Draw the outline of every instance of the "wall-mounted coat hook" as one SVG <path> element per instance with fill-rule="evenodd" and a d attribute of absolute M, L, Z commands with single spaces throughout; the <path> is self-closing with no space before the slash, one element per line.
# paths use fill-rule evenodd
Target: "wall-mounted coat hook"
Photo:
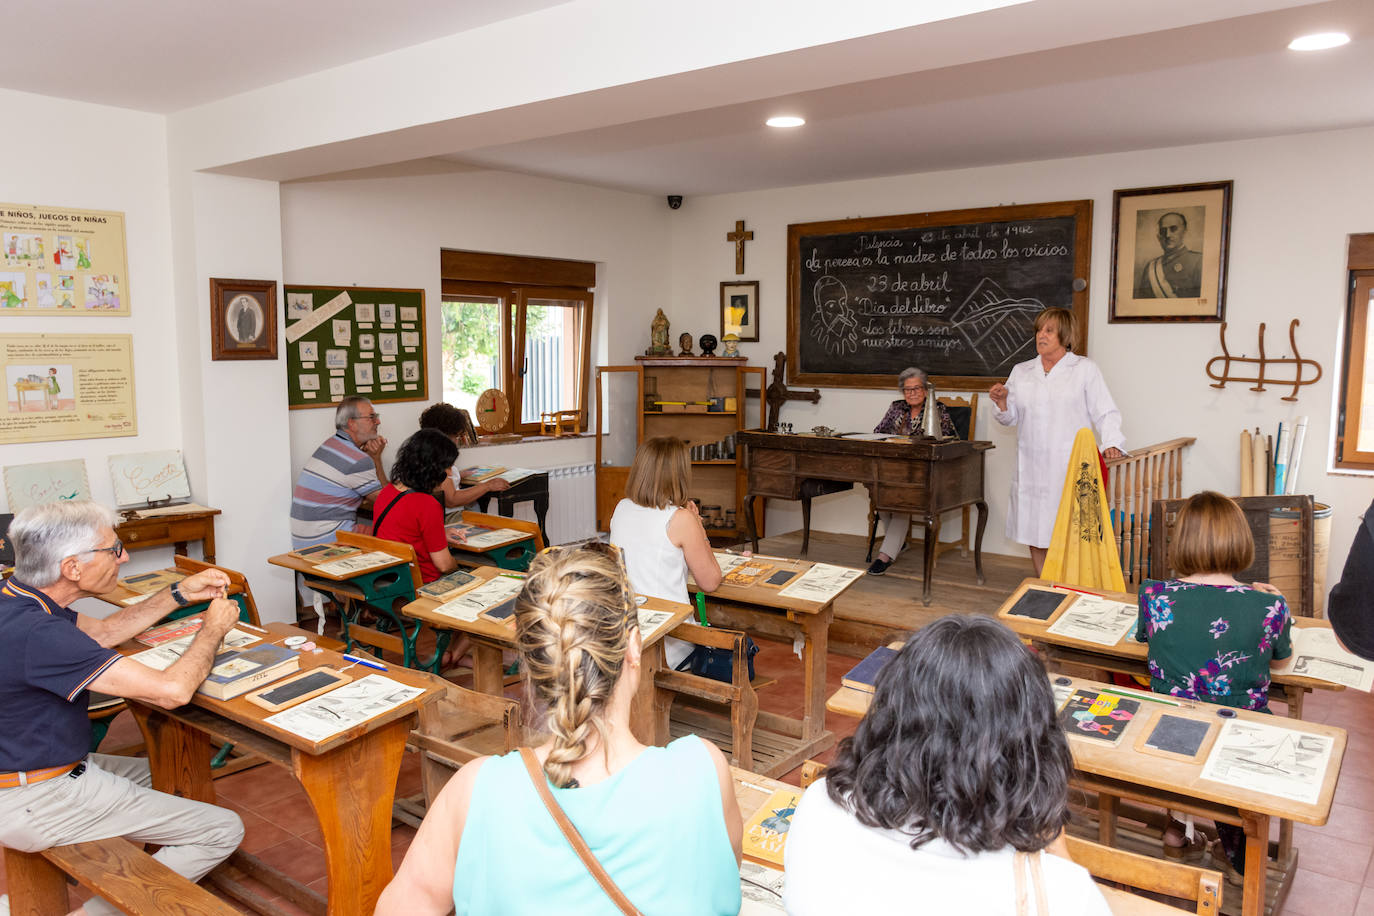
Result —
<path fill-rule="evenodd" d="M 1250 391 L 1264 391 L 1266 383 L 1292 386 L 1292 392 L 1281 399 L 1288 401 L 1296 401 L 1299 387 L 1317 382 L 1322 376 L 1322 368 L 1316 361 L 1300 357 L 1294 333 L 1300 321 L 1295 318 L 1290 323 L 1289 333 L 1292 357 L 1267 358 L 1265 354 L 1265 323 L 1259 323 L 1258 335 L 1259 357 L 1255 358 L 1230 356 L 1225 337 L 1228 322 L 1222 322 L 1219 333 L 1222 355 L 1211 359 L 1206 366 L 1206 374 L 1217 381 L 1210 387 L 1223 388 L 1227 382 L 1255 383 Z M 1232 363 L 1258 365 L 1258 371 L 1256 377 L 1243 377 L 1231 375 Z M 1267 377 L 1267 372 L 1271 367 L 1293 365 L 1295 369 L 1292 379 Z M 1315 369 L 1315 375 L 1310 378 L 1303 378 L 1305 365 Z M 1215 372 L 1212 366 L 1219 361 L 1223 363 L 1220 375 Z"/>

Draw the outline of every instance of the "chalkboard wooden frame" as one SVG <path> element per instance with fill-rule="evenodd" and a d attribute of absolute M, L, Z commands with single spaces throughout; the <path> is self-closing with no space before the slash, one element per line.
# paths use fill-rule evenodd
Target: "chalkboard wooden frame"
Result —
<path fill-rule="evenodd" d="M 956 230 L 1010 222 L 1067 218 L 1073 220 L 1072 276 L 1061 278 L 1071 291 L 1071 302 L 1047 302 L 1072 309 L 1078 322 L 1075 352 L 1086 356 L 1090 279 L 1092 200 L 1054 202 L 800 223 L 788 225 L 787 372 L 789 384 L 829 387 L 883 389 L 895 387 L 896 373 L 881 367 L 862 372 L 865 353 L 854 353 L 855 372 L 836 373 L 803 364 L 802 339 L 804 323 L 802 285 L 804 254 L 801 248 L 803 238 L 889 232 L 946 226 Z M 941 374 L 937 360 L 928 360 L 932 381 L 939 390 L 984 391 L 1007 376 L 1011 366 L 1000 366 L 994 374 Z"/>

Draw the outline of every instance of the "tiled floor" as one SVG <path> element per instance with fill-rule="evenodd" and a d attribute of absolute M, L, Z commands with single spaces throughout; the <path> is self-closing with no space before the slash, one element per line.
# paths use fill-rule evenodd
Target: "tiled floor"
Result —
<path fill-rule="evenodd" d="M 1287 916 L 1374 916 L 1374 774 L 1366 763 L 1374 753 L 1374 697 L 1363 693 L 1317 691 L 1306 700 L 1305 718 L 1347 728 L 1349 741 L 1330 822 L 1322 827 L 1294 826 L 1300 866 L 1283 912 Z M 282 768 L 262 766 L 215 781 L 222 803 L 238 812 L 247 826 L 243 848 L 314 889 L 326 891 L 320 832 L 302 790 Z M 798 661 L 785 644 L 764 642 L 756 661 L 756 675 L 776 680 L 759 691 L 760 708 L 781 714 L 801 715 L 802 687 Z M 418 758 L 414 753 L 406 754 L 398 783 L 398 796 L 419 792 Z M 106 746 L 120 746 L 138 740 L 138 733 L 127 713 L 114 722 Z M 839 687 L 840 679 L 856 660 L 831 653 L 828 660 L 827 695 Z M 405 825 L 395 825 L 392 834 L 393 864 L 399 865 L 415 831 Z M 853 732 L 858 720 L 827 713 L 827 725 L 840 738 Z M 833 757 L 833 749 L 816 757 L 826 763 Z M 795 784 L 797 770 L 783 778 Z M 277 899 L 270 891 L 260 890 L 266 898 Z"/>

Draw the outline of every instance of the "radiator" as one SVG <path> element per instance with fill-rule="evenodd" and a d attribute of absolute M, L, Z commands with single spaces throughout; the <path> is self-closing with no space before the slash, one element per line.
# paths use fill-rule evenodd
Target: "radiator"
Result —
<path fill-rule="evenodd" d="M 549 476 L 550 503 L 545 525 L 550 544 L 559 544 L 586 539 L 597 534 L 595 523 L 595 466 L 590 463 L 543 469 Z M 522 502 L 514 506 L 513 517 L 537 522 L 532 502 Z"/>

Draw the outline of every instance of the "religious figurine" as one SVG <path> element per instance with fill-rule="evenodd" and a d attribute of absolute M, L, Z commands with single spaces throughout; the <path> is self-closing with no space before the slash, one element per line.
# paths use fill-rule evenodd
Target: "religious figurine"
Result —
<path fill-rule="evenodd" d="M 738 350 L 739 338 L 737 334 L 733 333 L 729 333 L 723 337 L 724 347 L 722 354 L 725 357 L 737 357 L 740 355 Z"/>
<path fill-rule="evenodd" d="M 682 333 L 679 338 L 679 343 L 680 351 L 678 355 L 684 357 L 694 356 L 692 349 L 693 339 L 691 333 Z"/>
<path fill-rule="evenodd" d="M 645 352 L 645 356 L 672 356 L 672 350 L 669 344 L 669 322 L 660 307 L 651 323 L 651 345 Z"/>
<path fill-rule="evenodd" d="M 714 335 L 710 334 L 705 334 L 700 337 L 699 342 L 702 352 L 701 356 L 710 357 L 714 357 L 718 341 Z"/>

